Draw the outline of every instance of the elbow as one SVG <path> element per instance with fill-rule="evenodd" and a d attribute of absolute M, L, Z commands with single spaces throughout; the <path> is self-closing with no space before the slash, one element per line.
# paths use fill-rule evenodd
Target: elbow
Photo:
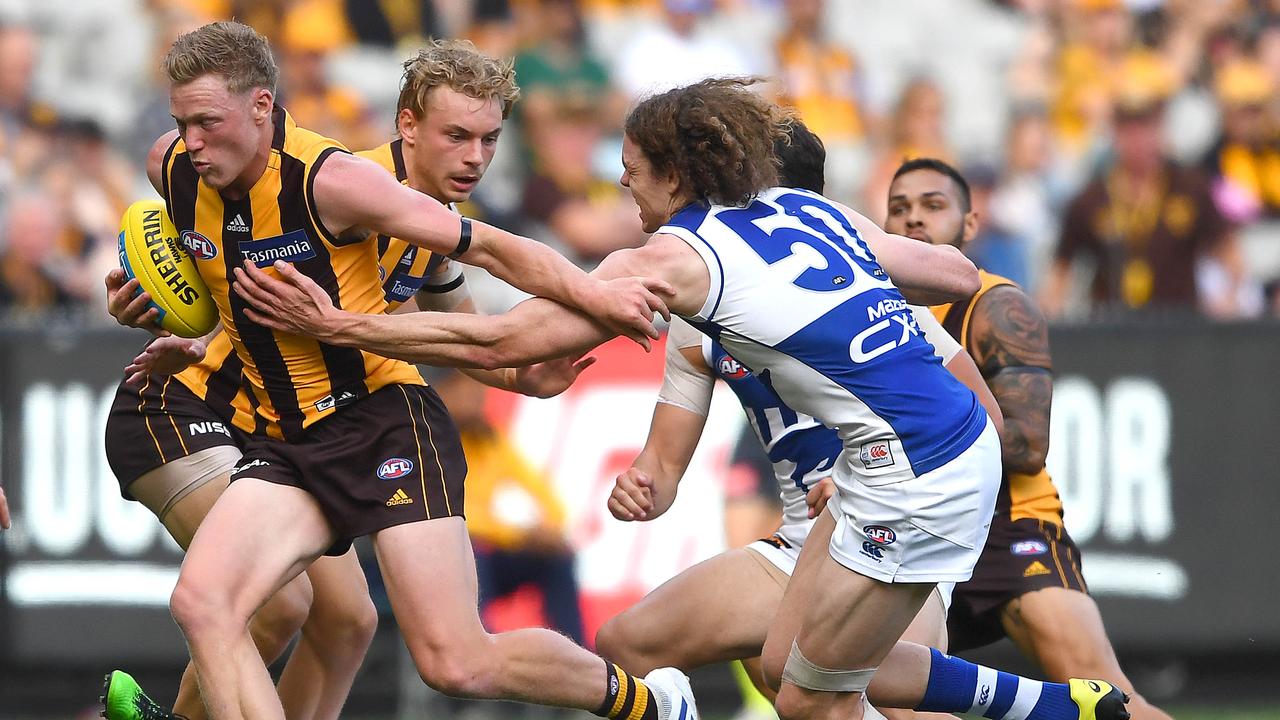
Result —
<path fill-rule="evenodd" d="M 976 265 L 957 248 L 951 247 L 954 257 L 953 261 L 956 267 L 955 291 L 963 298 L 971 297 L 981 289 L 981 279 Z"/>

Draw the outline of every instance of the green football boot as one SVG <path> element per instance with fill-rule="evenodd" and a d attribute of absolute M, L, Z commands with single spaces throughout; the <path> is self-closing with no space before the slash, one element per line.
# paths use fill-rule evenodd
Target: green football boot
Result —
<path fill-rule="evenodd" d="M 185 720 L 180 716 L 174 715 L 154 701 L 145 693 L 132 676 L 123 671 L 116 670 L 107 674 L 104 679 L 102 695 L 100 696 L 101 708 L 100 715 L 107 720 Z"/>

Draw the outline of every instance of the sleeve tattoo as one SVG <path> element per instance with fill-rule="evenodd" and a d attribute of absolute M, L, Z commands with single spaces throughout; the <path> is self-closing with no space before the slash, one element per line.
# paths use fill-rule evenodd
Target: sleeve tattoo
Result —
<path fill-rule="evenodd" d="M 1046 319 L 1033 301 L 1017 287 L 1006 286 L 993 289 L 981 298 L 974 310 L 970 328 L 970 350 L 1005 417 L 1005 431 L 1001 439 L 1003 461 L 1006 471 L 1025 473 L 1036 472 L 1043 466 L 1048 448 L 1050 411 L 1052 395 L 1052 371 Z"/>

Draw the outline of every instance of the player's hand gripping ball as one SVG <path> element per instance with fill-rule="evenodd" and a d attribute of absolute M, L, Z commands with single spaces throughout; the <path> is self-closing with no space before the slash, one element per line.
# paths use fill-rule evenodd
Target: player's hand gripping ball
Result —
<path fill-rule="evenodd" d="M 120 264 L 128 279 L 137 278 L 142 290 L 151 295 L 150 305 L 159 311 L 158 324 L 164 329 L 178 336 L 193 338 L 202 336 L 213 330 L 218 321 L 217 307 L 200 275 L 195 262 L 167 213 L 164 203 L 158 200 L 142 200 L 134 203 L 126 210 L 121 222 L 119 238 L 119 254 Z M 208 240 L 193 233 L 192 242 L 202 241 L 212 247 Z"/>

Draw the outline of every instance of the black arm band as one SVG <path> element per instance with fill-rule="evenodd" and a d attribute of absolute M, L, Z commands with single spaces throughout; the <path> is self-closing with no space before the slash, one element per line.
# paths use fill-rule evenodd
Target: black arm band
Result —
<path fill-rule="evenodd" d="M 467 218 L 463 217 L 461 220 L 461 228 L 459 241 L 454 251 L 448 254 L 448 257 L 452 259 L 458 259 L 468 250 L 471 243 L 472 231 L 472 226 L 471 221 Z"/>

